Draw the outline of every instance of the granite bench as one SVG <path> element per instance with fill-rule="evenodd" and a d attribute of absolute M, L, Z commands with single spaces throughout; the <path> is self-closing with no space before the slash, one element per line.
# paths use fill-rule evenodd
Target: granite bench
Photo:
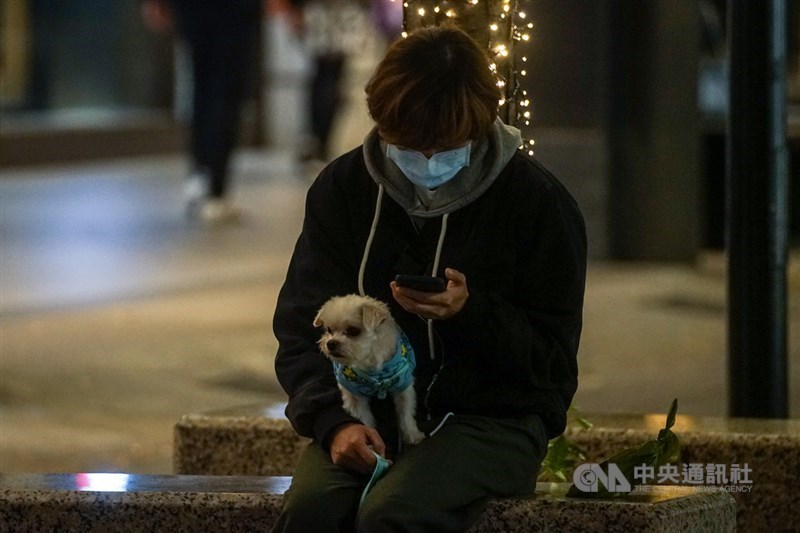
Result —
<path fill-rule="evenodd" d="M 800 478 L 800 420 L 746 419 L 678 415 L 673 431 L 678 435 L 682 448 L 682 463 L 706 465 L 749 465 L 751 482 L 747 492 L 730 491 L 736 501 L 738 529 L 742 531 L 800 531 L 800 493 L 797 489 Z M 586 416 L 594 425 L 590 430 L 568 429 L 568 435 L 585 450 L 588 461 L 599 461 L 615 453 L 653 438 L 664 425 L 664 415 L 597 415 Z"/>
<path fill-rule="evenodd" d="M 278 517 L 283 493 L 290 483 L 290 478 L 243 476 L 169 476 L 110 474 L 0 474 L 0 531 L 17 533 L 78 532 L 128 533 L 161 532 L 179 533 L 221 531 L 235 533 L 245 533 L 268 530 Z"/>
<path fill-rule="evenodd" d="M 272 526 L 279 513 L 283 493 L 290 483 L 289 477 L 237 476 L 166 476 L 111 474 L 17 474 L 0 476 L 0 531 L 28 533 L 101 531 L 105 533 L 155 532 L 184 533 L 201 531 L 240 532 L 266 531 Z M 690 487 L 673 487 L 669 493 L 633 493 L 621 502 L 568 499 L 564 497 L 568 484 L 540 484 L 534 497 L 523 500 L 493 500 L 480 520 L 470 531 L 474 533 L 523 531 L 620 532 L 640 531 L 657 532 L 707 531 L 712 532 L 734 531 L 735 527 L 735 503 L 726 492 L 708 492 Z"/>
<path fill-rule="evenodd" d="M 796 483 L 800 477 L 800 420 L 756 420 L 678 415 L 674 430 L 681 439 L 684 463 L 739 465 L 747 464 L 751 472 L 752 484 L 747 487 L 749 492 L 730 492 L 736 501 L 738 528 L 743 531 L 800 531 L 800 495 Z M 308 441 L 296 435 L 283 415 L 281 405 L 255 405 L 200 414 L 185 415 L 174 427 L 174 472 L 181 474 L 291 475 L 299 454 Z M 589 414 L 585 417 L 595 425 L 589 431 L 570 426 L 566 433 L 586 450 L 588 462 L 598 462 L 623 449 L 638 445 L 653 438 L 664 425 L 664 414 L 642 415 L 599 415 Z"/>
<path fill-rule="evenodd" d="M 749 492 L 730 491 L 737 504 L 737 526 L 744 531 L 777 530 L 800 531 L 800 492 L 795 490 L 795 482 L 800 471 L 800 420 L 756 420 L 678 415 L 674 429 L 681 439 L 684 463 L 747 465 L 751 472 L 752 484 L 746 487 Z M 185 474 L 291 475 L 298 456 L 309 440 L 296 435 L 282 414 L 282 405 L 254 405 L 200 414 L 185 415 L 176 425 L 174 432 L 174 472 Z M 664 415 L 589 415 L 585 416 L 595 424 L 588 430 L 570 427 L 566 433 L 586 450 L 588 462 L 598 462 L 623 449 L 638 445 L 653 438 L 664 425 Z"/>

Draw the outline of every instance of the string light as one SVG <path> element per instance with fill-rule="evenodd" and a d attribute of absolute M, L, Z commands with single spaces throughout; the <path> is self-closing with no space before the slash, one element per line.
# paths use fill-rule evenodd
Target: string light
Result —
<path fill-rule="evenodd" d="M 503 111 L 503 117 L 511 126 L 529 126 L 532 116 L 530 100 L 522 86 L 522 81 L 527 75 L 527 69 L 516 67 L 520 63 L 527 63 L 527 56 L 522 53 L 517 44 L 527 43 L 531 41 L 530 31 L 534 26 L 524 11 L 519 10 L 519 0 L 403 0 L 403 37 L 407 37 L 409 31 L 421 27 L 440 24 L 448 19 L 458 21 L 462 16 L 466 19 L 477 16 L 486 17 L 488 41 L 487 45 L 491 58 L 490 69 L 495 77 L 497 86 L 502 92 L 502 96 L 498 101 L 499 108 Z M 520 149 L 527 150 L 532 156 L 534 142 L 526 139 Z M 474 10 L 479 4 L 483 6 L 479 14 Z"/>

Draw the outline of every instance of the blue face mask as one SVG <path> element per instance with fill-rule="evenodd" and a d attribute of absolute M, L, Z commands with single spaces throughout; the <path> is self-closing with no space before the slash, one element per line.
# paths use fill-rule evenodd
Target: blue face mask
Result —
<path fill-rule="evenodd" d="M 453 178 L 461 168 L 468 166 L 470 160 L 471 142 L 464 146 L 456 149 L 436 153 L 430 158 L 426 158 L 424 154 L 417 151 L 403 149 L 391 144 L 387 144 L 386 156 L 396 163 L 405 176 L 414 184 L 429 189 L 435 189 Z"/>

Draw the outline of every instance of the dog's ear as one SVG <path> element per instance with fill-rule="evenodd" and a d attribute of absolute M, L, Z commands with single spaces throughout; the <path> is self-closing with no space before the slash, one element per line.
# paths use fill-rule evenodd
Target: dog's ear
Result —
<path fill-rule="evenodd" d="M 321 310 L 320 310 L 315 318 L 312 324 L 316 327 L 322 327 L 324 324 L 321 318 Z"/>
<path fill-rule="evenodd" d="M 390 315 L 388 307 L 382 302 L 375 300 L 369 300 L 362 305 L 362 322 L 366 329 L 374 329 L 388 319 Z"/>

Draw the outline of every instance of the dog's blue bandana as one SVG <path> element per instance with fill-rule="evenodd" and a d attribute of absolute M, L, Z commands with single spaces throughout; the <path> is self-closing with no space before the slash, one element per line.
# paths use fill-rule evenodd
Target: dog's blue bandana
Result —
<path fill-rule="evenodd" d="M 397 346 L 395 354 L 391 359 L 384 364 L 379 372 L 370 371 L 359 369 L 333 361 L 334 372 L 338 383 L 351 393 L 363 396 L 385 399 L 389 392 L 399 392 L 405 390 L 413 382 L 413 372 L 416 364 L 414 351 L 406 335 L 401 332 L 398 336 Z"/>

